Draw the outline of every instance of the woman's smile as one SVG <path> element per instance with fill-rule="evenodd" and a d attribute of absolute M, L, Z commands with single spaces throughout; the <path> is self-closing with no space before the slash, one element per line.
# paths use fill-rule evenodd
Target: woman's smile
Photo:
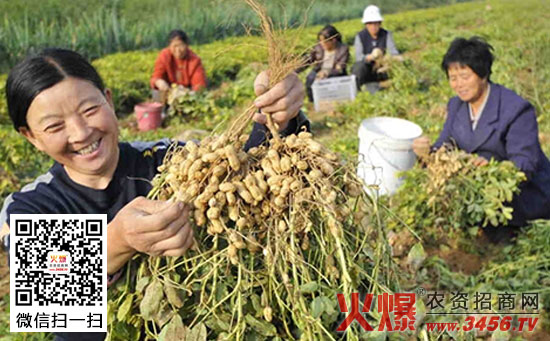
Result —
<path fill-rule="evenodd" d="M 451 87 L 462 101 L 469 103 L 476 106 L 483 101 L 487 88 L 488 82 L 486 78 L 480 78 L 470 67 L 461 65 L 457 63 L 454 63 L 449 66 L 448 72 L 449 82 Z"/>
<path fill-rule="evenodd" d="M 84 147 L 73 152 L 77 157 L 83 161 L 91 160 L 96 158 L 105 152 L 103 149 L 102 138 L 99 138 L 85 147 Z"/>
<path fill-rule="evenodd" d="M 102 178 L 102 184 L 110 178 L 116 168 L 118 160 L 118 127 L 116 117 L 113 110 L 109 92 L 103 93 L 90 82 L 72 78 L 68 78 L 39 94 L 31 104 L 27 117 L 30 130 L 22 128 L 22 133 L 39 149 L 43 151 L 60 163 L 76 182 L 94 187 L 91 183 Z"/>

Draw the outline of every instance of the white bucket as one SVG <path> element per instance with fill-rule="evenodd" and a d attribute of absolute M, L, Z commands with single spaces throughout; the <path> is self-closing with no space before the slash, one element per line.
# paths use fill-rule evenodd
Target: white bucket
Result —
<path fill-rule="evenodd" d="M 422 135 L 422 129 L 414 123 L 403 119 L 388 117 L 374 117 L 362 121 L 358 133 L 360 142 L 359 147 L 359 155 L 358 176 L 364 180 L 366 185 L 376 185 L 380 188 L 377 193 L 381 195 L 386 194 L 390 195 L 394 194 L 403 181 L 395 175 L 397 172 L 404 171 L 412 168 L 416 160 L 416 156 L 412 150 L 412 141 Z"/>

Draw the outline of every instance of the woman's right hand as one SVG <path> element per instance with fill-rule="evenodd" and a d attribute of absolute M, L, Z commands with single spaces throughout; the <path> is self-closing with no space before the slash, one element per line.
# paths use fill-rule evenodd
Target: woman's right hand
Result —
<path fill-rule="evenodd" d="M 426 136 L 420 136 L 413 141 L 412 148 L 414 153 L 419 157 L 425 156 L 429 154 L 431 146 L 431 144 L 430 139 Z"/>
<path fill-rule="evenodd" d="M 155 84 L 156 88 L 160 91 L 167 91 L 170 89 L 170 85 L 163 79 L 157 79 L 155 82 Z"/>
<path fill-rule="evenodd" d="M 328 73 L 326 71 L 322 70 L 318 72 L 316 76 L 317 79 L 324 79 L 328 77 Z"/>
<path fill-rule="evenodd" d="M 113 220 L 112 224 L 118 229 L 117 233 L 124 246 L 128 252 L 140 252 L 155 256 L 163 255 L 166 256 L 181 256 L 193 244 L 193 231 L 190 224 L 189 215 L 189 208 L 183 204 L 165 201 L 150 200 L 143 197 L 137 197 L 120 210 Z"/>

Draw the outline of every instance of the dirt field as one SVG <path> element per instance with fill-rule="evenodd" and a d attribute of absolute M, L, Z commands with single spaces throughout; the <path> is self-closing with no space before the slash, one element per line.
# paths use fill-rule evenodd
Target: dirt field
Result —
<path fill-rule="evenodd" d="M 9 293 L 9 270 L 7 262 L 7 256 L 5 252 L 4 251 L 0 251 L 0 298 L 4 296 L 5 294 Z"/>

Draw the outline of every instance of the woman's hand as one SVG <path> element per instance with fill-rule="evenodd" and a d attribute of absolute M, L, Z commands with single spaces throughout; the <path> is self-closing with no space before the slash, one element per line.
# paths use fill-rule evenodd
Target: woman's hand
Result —
<path fill-rule="evenodd" d="M 2 238 L 8 234 L 9 234 L 9 227 L 7 223 L 4 223 L 2 227 L 0 229 L 0 241 L 4 239 Z"/>
<path fill-rule="evenodd" d="M 279 127 L 279 131 L 284 130 L 288 124 L 288 122 L 298 114 L 304 100 L 304 87 L 296 73 L 292 73 L 283 80 L 275 85 L 268 91 L 269 78 L 267 72 L 264 71 L 257 76 L 254 85 L 255 93 L 257 97 L 254 102 L 255 106 L 259 109 L 261 109 L 261 113 L 256 113 L 252 119 L 261 124 L 267 124 L 267 119 L 265 115 L 270 114 L 273 120 Z"/>
<path fill-rule="evenodd" d="M 380 48 L 374 48 L 372 52 L 371 53 L 371 60 L 376 60 L 382 57 L 383 57 L 384 53 Z"/>
<path fill-rule="evenodd" d="M 488 160 L 481 156 L 478 156 L 477 158 L 472 161 L 472 164 L 477 167 L 479 167 L 487 165 L 489 162 Z"/>
<path fill-rule="evenodd" d="M 149 200 L 142 197 L 138 197 L 125 206 L 115 217 L 111 223 L 119 238 L 119 251 L 126 253 L 140 252 L 155 256 L 163 255 L 168 256 L 181 256 L 193 244 L 193 232 L 189 220 L 189 208 L 182 204 L 164 201 Z"/>
<path fill-rule="evenodd" d="M 325 71 L 322 70 L 318 72 L 316 76 L 317 79 L 324 79 L 328 77 L 328 73 Z"/>
<path fill-rule="evenodd" d="M 155 81 L 155 85 L 158 90 L 161 91 L 166 91 L 170 89 L 170 85 L 163 79 L 159 79 Z"/>
<path fill-rule="evenodd" d="M 412 147 L 413 151 L 418 157 L 422 157 L 428 155 L 430 151 L 431 145 L 430 139 L 426 136 L 422 136 L 418 138 L 416 138 L 413 142 Z"/>

